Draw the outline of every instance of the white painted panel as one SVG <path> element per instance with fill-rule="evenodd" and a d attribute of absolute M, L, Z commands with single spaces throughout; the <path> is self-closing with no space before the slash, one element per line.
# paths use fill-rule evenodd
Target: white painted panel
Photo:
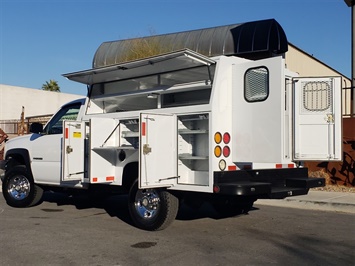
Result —
<path fill-rule="evenodd" d="M 341 160 L 342 154 L 342 137 L 341 99 L 341 81 L 340 77 L 328 77 L 324 78 L 298 78 L 294 80 L 295 87 L 294 94 L 294 160 Z"/>
<path fill-rule="evenodd" d="M 63 121 L 63 151 L 62 149 L 63 162 L 62 181 L 77 180 L 82 180 L 84 177 L 84 161 L 85 129 L 85 122 L 71 121 Z"/>
<path fill-rule="evenodd" d="M 111 118 L 105 118 L 99 117 L 90 119 L 90 182 L 92 183 L 113 182 L 116 177 L 115 173 L 116 169 L 117 151 L 119 135 L 119 127 L 118 125 L 119 121 Z"/>
<path fill-rule="evenodd" d="M 139 184 L 140 188 L 159 187 L 169 187 L 177 183 L 177 120 L 175 115 L 157 114 L 152 114 L 142 113 L 140 116 L 140 163 Z"/>
<path fill-rule="evenodd" d="M 233 123 L 232 148 L 232 154 L 233 162 L 240 163 L 246 162 L 255 163 L 269 163 L 282 162 L 285 158 L 284 150 L 285 140 L 285 113 L 284 70 L 284 60 L 280 57 L 266 59 L 241 63 L 233 66 L 233 107 L 232 119 Z M 257 93 L 258 86 L 252 83 L 253 81 L 249 80 L 250 86 L 255 87 L 255 94 L 246 95 L 245 90 L 247 82 L 245 77 L 247 72 L 253 69 L 263 71 L 267 70 L 268 80 L 268 92 L 266 97 L 264 89 Z M 265 83 L 260 82 L 261 86 Z"/>

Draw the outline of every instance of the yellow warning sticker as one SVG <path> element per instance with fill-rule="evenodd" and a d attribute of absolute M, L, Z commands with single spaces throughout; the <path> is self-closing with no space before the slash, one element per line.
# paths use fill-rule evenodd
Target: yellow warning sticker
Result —
<path fill-rule="evenodd" d="M 73 137 L 76 138 L 81 138 L 81 132 L 73 132 Z"/>

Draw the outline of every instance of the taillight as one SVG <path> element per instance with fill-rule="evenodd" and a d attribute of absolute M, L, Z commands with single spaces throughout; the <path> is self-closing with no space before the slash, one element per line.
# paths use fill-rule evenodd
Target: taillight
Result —
<path fill-rule="evenodd" d="M 228 146 L 224 146 L 223 149 L 223 155 L 224 157 L 228 157 L 230 154 L 230 148 Z"/>
<path fill-rule="evenodd" d="M 231 152 L 229 147 L 228 144 L 230 143 L 231 139 L 230 134 L 227 132 L 224 133 L 222 137 L 222 135 L 220 132 L 216 132 L 214 135 L 214 140 L 217 145 L 215 147 L 214 150 L 214 155 L 218 158 L 222 156 L 225 158 L 229 157 Z M 227 165 L 225 160 L 221 158 L 219 161 L 218 165 L 220 170 L 223 171 L 225 170 Z M 222 140 L 224 145 L 223 150 L 219 144 L 223 143 L 222 142 Z"/>
<path fill-rule="evenodd" d="M 227 133 L 224 133 L 223 137 L 223 141 L 226 145 L 227 144 L 230 142 L 230 134 L 226 132 Z"/>
<path fill-rule="evenodd" d="M 221 171 L 224 171 L 226 168 L 226 161 L 222 159 L 222 160 L 219 161 L 219 167 Z"/>

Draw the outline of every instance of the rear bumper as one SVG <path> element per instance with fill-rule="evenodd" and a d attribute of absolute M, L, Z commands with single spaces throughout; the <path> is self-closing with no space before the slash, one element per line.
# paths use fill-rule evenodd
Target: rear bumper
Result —
<path fill-rule="evenodd" d="M 226 195 L 251 196 L 258 198 L 265 198 L 280 199 L 291 196 L 303 195 L 307 194 L 310 188 L 325 186 L 325 178 L 308 178 L 308 168 L 293 168 L 291 169 L 273 169 L 251 170 L 243 170 L 219 172 L 214 172 L 214 193 Z"/>

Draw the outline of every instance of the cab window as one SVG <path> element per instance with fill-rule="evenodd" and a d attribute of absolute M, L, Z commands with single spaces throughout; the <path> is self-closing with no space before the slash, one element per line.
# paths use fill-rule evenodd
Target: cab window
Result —
<path fill-rule="evenodd" d="M 78 104 L 76 104 L 65 106 L 51 119 L 44 129 L 44 133 L 47 134 L 62 134 L 63 132 L 63 120 L 70 120 L 75 121 L 77 118 L 81 105 L 79 102 Z"/>

